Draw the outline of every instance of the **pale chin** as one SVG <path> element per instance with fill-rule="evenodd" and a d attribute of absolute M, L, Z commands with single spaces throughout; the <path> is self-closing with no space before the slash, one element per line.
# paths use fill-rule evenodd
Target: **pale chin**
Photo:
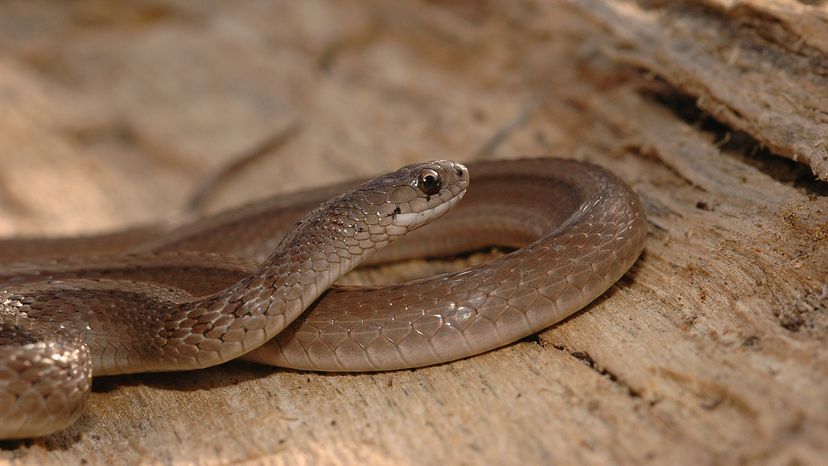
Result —
<path fill-rule="evenodd" d="M 397 214 L 392 221 L 392 225 L 411 229 L 419 227 L 434 219 L 438 218 L 444 214 L 458 202 L 462 199 L 466 192 L 465 190 L 447 202 L 446 202 L 434 208 L 422 212 L 414 213 Z"/>

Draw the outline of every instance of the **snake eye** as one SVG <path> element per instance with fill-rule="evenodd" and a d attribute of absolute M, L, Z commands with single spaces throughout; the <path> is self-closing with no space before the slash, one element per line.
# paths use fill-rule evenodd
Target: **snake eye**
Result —
<path fill-rule="evenodd" d="M 427 195 L 433 195 L 438 193 L 442 186 L 442 182 L 438 173 L 431 169 L 424 169 L 419 173 L 418 180 L 418 185 L 421 191 Z"/>

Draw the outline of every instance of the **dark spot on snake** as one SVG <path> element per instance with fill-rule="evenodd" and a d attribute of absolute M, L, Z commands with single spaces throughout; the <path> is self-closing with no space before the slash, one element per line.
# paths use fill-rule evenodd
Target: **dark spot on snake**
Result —
<path fill-rule="evenodd" d="M 401 214 L 401 210 L 399 207 L 395 207 L 394 211 L 386 216 L 395 218 L 397 216 L 395 215 Z"/>
<path fill-rule="evenodd" d="M 431 198 L 431 196 L 429 195 L 426 196 L 426 201 L 429 202 Z"/>
<path fill-rule="evenodd" d="M 461 178 L 463 177 L 463 172 L 460 168 L 456 168 L 456 172 L 458 177 Z"/>
<path fill-rule="evenodd" d="M 362 227 L 358 227 L 357 230 L 357 231 L 361 233 L 362 232 L 364 232 L 364 229 Z"/>
<path fill-rule="evenodd" d="M 28 332 L 24 329 L 17 325 L 0 323 L 0 342 L 3 346 L 10 345 L 23 345 L 36 343 L 40 340 Z"/>

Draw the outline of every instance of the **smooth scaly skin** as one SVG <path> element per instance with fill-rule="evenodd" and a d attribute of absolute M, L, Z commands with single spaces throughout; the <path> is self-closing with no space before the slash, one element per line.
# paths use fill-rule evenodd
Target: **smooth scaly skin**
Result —
<path fill-rule="evenodd" d="M 317 370 L 383 370 L 432 364 L 464 357 L 505 344 L 549 326 L 571 314 L 602 293 L 630 267 L 642 249 L 647 228 L 638 198 L 618 179 L 596 166 L 570 161 L 547 159 L 473 164 L 471 170 L 475 180 L 463 203 L 444 219 L 415 232 L 374 256 L 373 262 L 444 255 L 491 245 L 525 247 L 489 263 L 463 272 L 438 276 L 399 286 L 359 289 L 334 287 L 282 333 L 244 358 L 274 364 Z M 151 242 L 135 250 L 145 252 L 125 258 L 112 257 L 78 260 L 49 261 L 15 266 L 17 274 L 0 272 L 0 287 L 7 280 L 27 281 L 39 277 L 101 277 L 148 280 L 182 288 L 194 293 L 223 288 L 252 267 L 244 261 L 175 251 L 196 250 L 246 256 L 258 262 L 284 234 L 285 228 L 303 211 L 331 194 L 331 187 L 262 202 L 203 220 L 168 234 L 153 236 Z M 61 240 L 56 240 L 52 252 L 60 249 Z M 199 284 L 199 277 L 210 277 Z"/>
<path fill-rule="evenodd" d="M 20 438 L 47 434 L 70 425 L 80 413 L 90 385 L 90 376 L 138 372 L 183 370 L 206 367 L 237 358 L 265 343 L 289 324 L 326 289 L 370 254 L 440 215 L 461 199 L 469 182 L 466 168 L 449 160 L 409 166 L 369 182 L 327 202 L 297 222 L 268 259 L 254 271 L 222 291 L 202 297 L 194 297 L 182 290 L 144 282 L 103 279 L 79 279 L 38 282 L 2 290 L 0 299 L 0 438 Z M 442 188 L 428 195 L 418 184 L 418 176 L 427 169 L 442 179 Z"/>
<path fill-rule="evenodd" d="M 637 196 L 618 178 L 595 166 L 561 159 L 512 162 L 497 162 L 471 166 L 474 181 L 461 206 L 439 222 L 413 233 L 398 245 L 397 257 L 426 257 L 493 244 L 520 247 L 516 251 L 465 271 L 434 276 L 403 284 L 377 288 L 333 289 L 266 345 L 246 355 L 244 359 L 291 368 L 326 371 L 373 371 L 417 367 L 459 359 L 499 347 L 541 330 L 569 316 L 602 294 L 630 268 L 642 250 L 647 230 L 643 211 Z"/>

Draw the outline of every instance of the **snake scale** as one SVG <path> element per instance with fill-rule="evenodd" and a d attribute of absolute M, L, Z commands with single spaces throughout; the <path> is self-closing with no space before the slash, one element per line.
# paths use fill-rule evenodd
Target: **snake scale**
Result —
<path fill-rule="evenodd" d="M 184 370 L 207 367 L 239 357 L 266 364 L 318 371 L 375 371 L 417 367 L 455 360 L 502 346 L 559 322 L 602 294 L 630 268 L 643 249 L 647 226 L 639 199 L 627 185 L 606 170 L 588 163 L 558 159 L 528 159 L 477 163 L 468 167 L 445 160 L 411 165 L 354 187 L 348 184 L 273 198 L 166 230 L 138 229 L 97 237 L 53 239 L 14 239 L 0 242 L 0 320 L 0 439 L 41 436 L 63 429 L 77 420 L 89 395 L 92 375 Z M 455 254 L 492 246 L 514 247 L 514 251 L 465 270 L 382 287 L 345 287 L 332 284 L 357 265 Z M 438 222 L 431 223 L 457 204 L 457 208 Z"/>

